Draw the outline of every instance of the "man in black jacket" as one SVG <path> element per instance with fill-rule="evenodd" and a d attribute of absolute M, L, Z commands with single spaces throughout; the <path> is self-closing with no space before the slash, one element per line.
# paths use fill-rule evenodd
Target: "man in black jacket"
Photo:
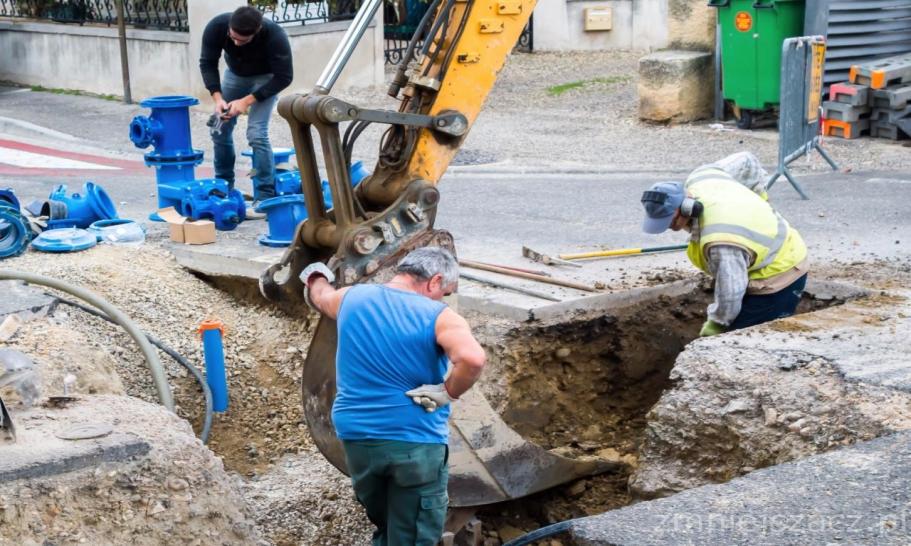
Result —
<path fill-rule="evenodd" d="M 272 21 L 264 20 L 259 10 L 246 6 L 213 18 L 204 30 L 199 64 L 204 83 L 215 101 L 215 113 L 223 122 L 219 130 L 213 127 L 215 177 L 226 180 L 233 189 L 235 178 L 234 174 L 235 154 L 232 134 L 238 115 L 249 112 L 246 138 L 253 151 L 253 174 L 254 208 L 263 200 L 275 196 L 274 173 L 274 161 L 269 140 L 268 124 L 277 100 L 277 94 L 291 83 L 293 75 L 290 45 L 286 34 L 282 28 Z M 224 75 L 220 78 L 218 64 L 222 51 L 227 65 Z"/>

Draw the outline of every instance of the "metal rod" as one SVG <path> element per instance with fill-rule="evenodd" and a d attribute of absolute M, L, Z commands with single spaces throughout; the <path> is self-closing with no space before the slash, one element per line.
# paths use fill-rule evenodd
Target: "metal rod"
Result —
<path fill-rule="evenodd" d="M 313 93 L 321 95 L 328 94 L 334 85 L 373 18 L 383 0 L 368 0 L 359 9 L 342 39 L 316 83 Z"/>
<path fill-rule="evenodd" d="M 116 0 L 115 4 L 118 24 L 118 34 L 120 50 L 120 55 L 123 85 L 123 91 L 124 103 L 128 104 L 132 104 L 130 76 L 128 58 L 124 10 L 124 0 Z"/>
<path fill-rule="evenodd" d="M 528 273 L 521 272 L 467 260 L 459 260 L 459 264 L 463 266 L 520 278 L 527 279 L 549 284 L 591 292 L 597 292 L 596 288 L 592 286 L 574 282 Z"/>
<path fill-rule="evenodd" d="M 559 302 L 563 300 L 544 293 L 504 283 L 497 281 L 476 276 L 469 273 L 461 272 L 458 274 L 462 278 L 476 282 L 489 285 L 496 287 L 505 289 L 532 296 L 550 301 Z"/>
<path fill-rule="evenodd" d="M 689 245 L 672 245 L 667 246 L 644 248 L 635 248 L 608 250 L 583 253 L 569 254 L 559 254 L 560 259 L 572 260 L 618 256 L 643 254 L 659 252 L 682 250 L 686 249 Z"/>
<path fill-rule="evenodd" d="M 552 275 L 548 272 L 540 270 L 535 270 L 512 266 L 491 263 L 487 262 L 477 261 L 473 261 L 474 263 L 497 267 L 498 267 L 515 271 L 551 277 Z"/>

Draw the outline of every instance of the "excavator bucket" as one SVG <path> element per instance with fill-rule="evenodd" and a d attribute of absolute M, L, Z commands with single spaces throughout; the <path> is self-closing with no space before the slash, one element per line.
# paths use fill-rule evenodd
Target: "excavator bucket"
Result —
<path fill-rule="evenodd" d="M 477 390 L 471 390 L 454 404 L 450 420 L 450 476 L 449 485 L 450 507 L 480 506 L 518 498 L 582 477 L 617 468 L 614 464 L 599 459 L 575 460 L 556 455 L 530 442 L 511 429 Z M 331 410 L 336 391 L 336 361 L 337 338 L 336 321 L 322 316 L 308 352 L 302 379 L 303 408 L 311 435 L 318 448 L 333 465 L 347 474 L 344 452 L 331 421 Z M 434 230 L 429 237 L 422 237 L 421 246 L 434 245 L 452 248 L 450 234 Z M 393 276 L 394 265 L 389 265 L 377 272 L 363 282 L 384 282 Z"/>

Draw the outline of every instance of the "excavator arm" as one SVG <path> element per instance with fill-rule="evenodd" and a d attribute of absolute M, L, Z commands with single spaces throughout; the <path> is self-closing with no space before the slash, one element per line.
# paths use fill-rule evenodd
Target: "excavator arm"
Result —
<path fill-rule="evenodd" d="M 534 0 L 434 0 L 406 51 L 388 93 L 401 102 L 398 111 L 367 110 L 330 96 L 330 89 L 382 0 L 366 0 L 311 94 L 282 97 L 277 110 L 290 123 L 309 218 L 298 226 L 292 243 L 281 260 L 261 277 L 261 292 L 272 299 L 301 300 L 303 287 L 298 275 L 310 263 L 323 260 L 335 272 L 339 285 L 389 280 L 399 259 L 413 248 L 430 245 L 455 249 L 449 232 L 432 229 L 440 196 L 436 186 L 467 135 L 495 81 L 497 75 L 533 12 Z M 564 459 L 526 440 L 508 426 L 478 391 L 471 391 L 454 407 L 450 425 L 450 504 L 455 507 L 471 507 L 517 498 L 584 476 L 607 470 L 611 466 L 603 461 Z M 303 407 L 312 439 L 327 459 L 344 473 L 345 456 L 330 419 L 335 393 L 336 322 L 322 316 L 309 348 L 302 378 Z M 369 124 L 387 124 L 374 171 L 353 190 L 348 172 L 354 142 Z M 334 207 L 328 211 L 324 206 L 314 138 L 318 134 Z"/>
<path fill-rule="evenodd" d="M 311 261 L 327 261 L 342 285 L 349 285 L 386 270 L 406 251 L 433 241 L 451 246 L 431 233 L 439 196 L 436 186 L 471 128 L 504 63 L 533 12 L 535 0 L 434 0 L 407 48 L 388 93 L 401 102 L 398 112 L 363 109 L 330 96 L 329 92 L 382 0 L 368 0 L 360 9 L 346 36 L 310 94 L 283 96 L 277 109 L 291 127 L 308 215 L 279 263 L 263 274 L 260 288 L 268 298 L 299 300 L 303 289 L 297 276 Z M 387 124 L 374 171 L 353 190 L 348 171 L 354 142 L 369 124 Z M 330 212 L 324 208 L 314 134 L 318 134 L 334 207 Z M 348 123 L 343 136 L 339 126 Z"/>

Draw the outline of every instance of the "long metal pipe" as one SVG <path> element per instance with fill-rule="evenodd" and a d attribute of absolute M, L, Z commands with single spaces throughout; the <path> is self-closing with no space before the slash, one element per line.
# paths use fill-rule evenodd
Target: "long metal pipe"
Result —
<path fill-rule="evenodd" d="M 360 8 L 330 60 L 317 81 L 313 91 L 314 94 L 324 95 L 328 94 L 334 85 L 376 13 L 383 0 L 368 0 Z"/>

